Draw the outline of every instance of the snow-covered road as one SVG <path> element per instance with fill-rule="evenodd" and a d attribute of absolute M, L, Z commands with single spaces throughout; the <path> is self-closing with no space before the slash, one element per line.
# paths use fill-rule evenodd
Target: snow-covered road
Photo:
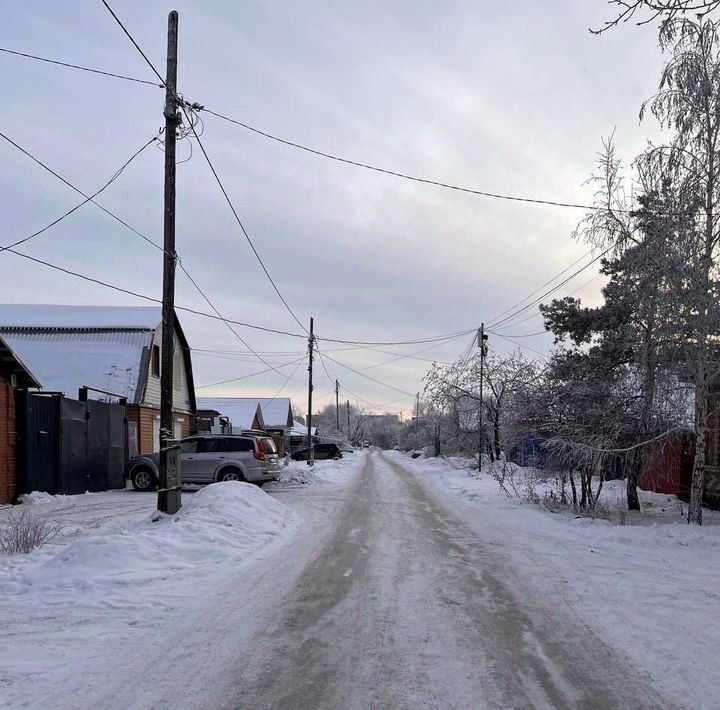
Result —
<path fill-rule="evenodd" d="M 580 595 L 564 576 L 556 555 L 568 556 L 568 566 L 588 564 L 576 546 L 533 544 L 540 531 L 566 527 L 530 507 L 504 507 L 480 496 L 459 496 L 445 478 L 462 486 L 490 484 L 442 461 L 415 462 L 401 454 L 374 452 L 289 470 L 284 482 L 266 486 L 267 494 L 247 484 L 217 484 L 187 498 L 182 514 L 155 524 L 148 520 L 153 498 L 124 491 L 50 501 L 54 519 L 64 519 L 64 540 L 25 557 L 5 558 L 0 589 L 0 707 L 102 708 L 108 710 L 266 708 L 298 709 L 509 708 L 652 708 L 717 707 L 701 700 L 686 704 L 678 687 L 668 689 L 654 669 L 637 665 L 637 649 L 592 620 L 597 595 Z M 593 582 L 599 594 L 611 596 L 621 578 L 602 572 Z"/>
<path fill-rule="evenodd" d="M 191 708 L 396 708 L 664 708 L 672 706 L 653 691 L 651 680 L 584 626 L 561 590 L 510 563 L 500 548 L 479 534 L 483 524 L 462 519 L 466 512 L 451 511 L 443 494 L 429 486 L 399 460 L 372 453 L 363 467 L 344 487 L 305 490 L 295 501 L 306 513 L 305 523 L 293 542 L 258 561 L 219 596 L 215 605 L 177 631 L 189 643 L 171 648 L 159 638 L 160 661 L 148 671 L 147 662 L 137 664 L 137 674 L 145 672 L 141 697 L 124 683 L 110 683 L 95 701 L 101 707 L 176 707 Z M 291 499 L 289 490 L 277 497 Z"/>

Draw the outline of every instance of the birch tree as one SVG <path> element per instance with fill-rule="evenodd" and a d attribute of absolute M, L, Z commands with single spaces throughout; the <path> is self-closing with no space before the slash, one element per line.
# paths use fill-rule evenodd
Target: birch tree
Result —
<path fill-rule="evenodd" d="M 671 271 L 675 284 L 678 326 L 682 340 L 685 368 L 694 385 L 696 447 L 693 468 L 689 510 L 689 522 L 702 524 L 702 505 L 705 481 L 705 463 L 708 428 L 708 400 L 712 385 L 718 374 L 718 329 L 720 325 L 720 310 L 718 306 L 718 242 L 720 238 L 717 209 L 720 192 L 720 37 L 718 23 L 708 20 L 691 21 L 685 18 L 665 23 L 660 34 L 660 47 L 671 55 L 662 73 L 658 93 L 644 105 L 643 112 L 649 110 L 664 128 L 672 132 L 672 138 L 664 145 L 651 148 L 640 162 L 649 168 L 660 168 L 673 185 L 677 195 L 677 212 L 694 214 L 692 227 L 676 233 L 683 260 Z"/>

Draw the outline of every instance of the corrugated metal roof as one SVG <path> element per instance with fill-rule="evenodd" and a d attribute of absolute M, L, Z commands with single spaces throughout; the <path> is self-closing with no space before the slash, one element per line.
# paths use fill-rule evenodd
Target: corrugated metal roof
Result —
<path fill-rule="evenodd" d="M 143 362 L 143 348 L 149 348 L 152 342 L 153 330 L 133 330 L 101 332 L 83 331 L 78 332 L 38 331 L 27 332 L 23 329 L 10 329 L 6 327 L 1 329 L 3 338 L 35 375 L 45 390 L 65 392 L 68 397 L 76 398 L 80 387 L 86 386 L 108 391 L 127 398 L 130 403 L 140 403 L 142 398 L 142 381 L 140 369 Z"/>
<path fill-rule="evenodd" d="M 89 306 L 31 304 L 0 304 L 0 331 L 9 328 L 76 329 L 134 329 L 153 330 L 162 322 L 162 311 L 159 306 L 139 307 Z"/>

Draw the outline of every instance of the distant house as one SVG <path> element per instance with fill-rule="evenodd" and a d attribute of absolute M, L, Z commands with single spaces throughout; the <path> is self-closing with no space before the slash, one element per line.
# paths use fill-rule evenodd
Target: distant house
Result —
<path fill-rule="evenodd" d="M 38 388 L 40 384 L 27 367 L 11 349 L 9 345 L 0 336 L 0 504 L 13 502 L 17 493 L 17 424 L 15 402 L 15 391 L 19 388 Z"/>
<path fill-rule="evenodd" d="M 232 426 L 244 429 L 249 429 L 253 428 L 267 430 L 282 430 L 291 429 L 293 425 L 292 407 L 290 398 L 263 398 L 241 397 L 227 397 L 213 398 L 199 397 L 197 400 L 199 409 L 212 409 L 228 417 Z"/>
<path fill-rule="evenodd" d="M 252 429 L 265 430 L 265 424 L 259 404 L 255 401 L 235 401 L 231 398 L 212 399 L 206 398 L 198 398 L 198 432 L 205 433 L 231 433 L 234 427 L 236 431 Z"/>
<path fill-rule="evenodd" d="M 229 418 L 217 411 L 212 409 L 197 409 L 196 424 L 197 433 L 202 434 L 227 434 L 231 433 L 232 429 Z"/>
<path fill-rule="evenodd" d="M 80 388 L 88 388 L 88 398 L 107 401 L 127 399 L 128 437 L 128 454 L 147 453 L 159 450 L 160 414 L 160 379 L 162 315 L 160 307 L 115 307 L 0 304 L 0 335 L 35 375 L 45 391 L 61 392 L 71 398 L 78 398 Z M 174 323 L 175 339 L 173 408 L 174 436 L 178 438 L 188 435 L 193 428 L 196 408 L 190 349 L 177 317 Z"/>

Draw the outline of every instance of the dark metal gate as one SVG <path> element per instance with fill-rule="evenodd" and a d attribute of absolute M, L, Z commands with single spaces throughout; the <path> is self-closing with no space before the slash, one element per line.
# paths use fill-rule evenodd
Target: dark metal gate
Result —
<path fill-rule="evenodd" d="M 125 487 L 124 475 L 127 423 L 125 406 L 94 400 L 78 401 L 67 398 L 58 393 L 38 395 L 25 393 L 21 408 L 24 426 L 19 449 L 20 467 L 20 492 L 42 491 L 54 494 L 75 494 Z"/>

